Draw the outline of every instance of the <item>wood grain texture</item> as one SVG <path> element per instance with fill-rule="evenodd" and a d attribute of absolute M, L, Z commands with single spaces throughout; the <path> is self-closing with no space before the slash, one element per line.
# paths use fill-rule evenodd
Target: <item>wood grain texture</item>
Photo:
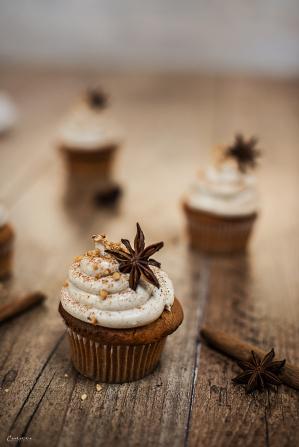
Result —
<path fill-rule="evenodd" d="M 288 359 L 298 364 L 299 283 L 297 274 L 299 237 L 298 166 L 298 84 L 263 80 L 216 78 L 201 76 L 158 76 L 136 75 L 99 77 L 93 74 L 48 73 L 2 69 L 1 84 L 8 88 L 19 103 L 22 112 L 19 126 L 11 136 L 0 141 L 0 174 L 1 200 L 8 205 L 17 236 L 15 278 L 1 289 L 1 302 L 8 302 L 13 295 L 39 289 L 48 295 L 46 306 L 36 308 L 0 326 L 0 416 L 1 424 L 0 445 L 6 445 L 7 436 L 29 436 L 31 446 L 175 446 L 282 445 L 295 446 L 298 442 L 298 392 L 281 386 L 277 394 L 246 396 L 242 388 L 233 386 L 230 379 L 239 372 L 234 362 L 200 344 L 199 329 L 204 323 L 229 331 L 265 349 L 273 346 Z M 169 337 L 161 364 L 154 374 L 136 383 L 104 386 L 98 392 L 93 382 L 81 376 L 71 367 L 64 326 L 57 312 L 59 291 L 71 259 L 92 246 L 89 236 L 103 231 L 113 239 L 134 237 L 136 220 L 140 222 L 149 242 L 164 240 L 165 246 L 159 260 L 174 282 L 176 293 L 184 306 L 185 321 L 178 331 Z M 199 166 L 206 161 L 209 147 L 221 141 L 229 141 L 236 130 L 260 134 L 265 154 L 261 176 L 262 210 L 248 257 L 211 258 L 188 251 L 180 200 Z M 123 126 L 126 142 L 117 162 L 116 179 L 124 185 L 124 197 L 118 209 L 113 211 L 94 209 L 90 203 L 68 203 L 65 196 L 65 180 L 61 162 L 54 144 L 56 127 L 65 110 L 81 88 L 99 79 L 111 93 L 115 116 Z M 81 401 L 81 394 L 87 394 L 87 400 Z"/>

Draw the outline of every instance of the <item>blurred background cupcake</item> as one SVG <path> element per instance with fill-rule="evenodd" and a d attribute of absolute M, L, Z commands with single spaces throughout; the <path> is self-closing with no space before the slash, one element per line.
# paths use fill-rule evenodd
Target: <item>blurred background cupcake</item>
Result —
<path fill-rule="evenodd" d="M 113 172 L 115 157 L 120 145 L 120 132 L 107 110 L 108 102 L 107 96 L 99 89 L 89 89 L 82 99 L 76 104 L 60 127 L 58 138 L 58 145 L 64 159 L 67 172 L 67 180 L 68 192 L 76 197 L 85 195 L 93 197 L 103 197 L 103 203 L 105 198 L 116 199 L 120 190 L 113 179 Z"/>
<path fill-rule="evenodd" d="M 8 214 L 5 208 L 0 204 L 0 280 L 8 278 L 11 275 L 12 271 L 13 250 L 14 232 L 12 226 L 9 222 L 8 218 Z"/>
<path fill-rule="evenodd" d="M 220 147 L 215 151 L 212 163 L 204 171 L 200 172 L 189 193 L 184 200 L 183 205 L 187 220 L 187 229 L 191 246 L 202 251 L 210 253 L 231 253 L 245 251 L 252 231 L 253 225 L 257 217 L 258 203 L 258 195 L 256 185 L 256 179 L 252 172 L 256 165 L 256 160 L 260 153 L 256 148 L 257 139 L 252 138 L 247 141 L 240 135 L 236 135 L 234 145 L 227 147 Z"/>

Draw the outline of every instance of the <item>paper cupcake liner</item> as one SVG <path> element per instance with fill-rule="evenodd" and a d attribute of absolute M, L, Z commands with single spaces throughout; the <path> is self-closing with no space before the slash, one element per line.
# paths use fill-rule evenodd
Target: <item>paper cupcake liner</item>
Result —
<path fill-rule="evenodd" d="M 13 230 L 10 225 L 6 225 L 3 232 L 3 239 L 0 244 L 0 280 L 10 276 L 12 272 L 13 260 L 13 250 L 14 234 Z"/>
<path fill-rule="evenodd" d="M 123 345 L 102 344 L 89 338 L 83 336 L 77 333 L 68 327 L 68 332 L 70 344 L 72 361 L 75 368 L 83 375 L 101 382 L 112 383 L 121 383 L 134 381 L 142 378 L 149 374 L 155 369 L 159 362 L 166 339 L 165 337 L 158 341 L 153 343 L 137 345 Z"/>
<path fill-rule="evenodd" d="M 4 253 L 0 254 L 0 279 L 2 279 L 6 278 L 10 276 L 12 272 L 13 258 L 13 250 L 11 249 Z"/>
<path fill-rule="evenodd" d="M 60 147 L 61 151 L 63 155 L 69 174 L 73 175 L 84 176 L 90 176 L 94 175 L 98 177 L 109 177 L 112 170 L 115 153 L 117 149 L 117 146 L 109 146 L 109 147 L 93 151 L 89 150 L 83 150 Z"/>
<path fill-rule="evenodd" d="M 188 234 L 191 246 L 194 248 L 207 253 L 214 253 L 225 254 L 241 252 L 246 250 L 252 231 L 254 222 L 256 218 L 255 214 L 237 219 L 228 219 L 227 222 L 224 218 L 211 216 L 202 212 L 196 212 L 185 207 L 187 218 Z"/>

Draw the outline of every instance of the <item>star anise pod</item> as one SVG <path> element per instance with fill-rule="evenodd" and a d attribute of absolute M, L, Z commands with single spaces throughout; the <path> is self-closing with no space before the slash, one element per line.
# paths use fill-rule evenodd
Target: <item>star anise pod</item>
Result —
<path fill-rule="evenodd" d="M 160 287 L 158 280 L 150 267 L 152 265 L 160 268 L 161 264 L 153 259 L 149 259 L 152 255 L 163 247 L 164 243 L 160 242 L 145 247 L 145 241 L 144 234 L 139 224 L 137 222 L 137 231 L 134 242 L 134 250 L 132 247 L 128 239 L 121 239 L 122 244 L 126 247 L 127 251 L 122 249 L 114 250 L 107 249 L 105 251 L 113 256 L 119 263 L 119 270 L 123 273 L 129 273 L 129 285 L 131 289 L 136 290 L 139 281 L 141 276 L 156 287 Z"/>
<path fill-rule="evenodd" d="M 257 163 L 257 158 L 260 157 L 260 150 L 256 149 L 256 145 L 258 141 L 257 138 L 253 137 L 245 141 L 244 137 L 240 134 L 237 134 L 235 138 L 234 144 L 228 147 L 225 154 L 227 157 L 231 157 L 235 159 L 241 172 L 246 172 L 247 168 L 255 168 Z"/>
<path fill-rule="evenodd" d="M 278 376 L 285 364 L 285 360 L 277 361 L 273 361 L 275 354 L 273 347 L 271 351 L 266 354 L 263 359 L 260 359 L 257 354 L 253 351 L 251 351 L 251 356 L 250 360 L 246 361 L 239 361 L 238 364 L 243 370 L 243 372 L 233 379 L 233 382 L 240 384 L 246 384 L 246 392 L 249 393 L 256 389 L 264 389 L 268 385 L 280 385 L 282 382 Z"/>
<path fill-rule="evenodd" d="M 103 91 L 99 89 L 92 88 L 87 90 L 87 100 L 90 107 L 98 109 L 102 109 L 106 107 L 108 103 L 108 98 L 107 96 Z"/>

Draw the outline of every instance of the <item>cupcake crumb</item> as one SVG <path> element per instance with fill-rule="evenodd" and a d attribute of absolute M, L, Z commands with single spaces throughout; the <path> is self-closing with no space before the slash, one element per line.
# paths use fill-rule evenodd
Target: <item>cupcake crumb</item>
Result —
<path fill-rule="evenodd" d="M 100 296 L 102 299 L 106 299 L 108 295 L 108 293 L 105 289 L 101 289 L 100 292 Z"/>
<path fill-rule="evenodd" d="M 81 397 L 82 402 L 83 401 L 87 399 L 87 394 L 82 394 Z"/>
<path fill-rule="evenodd" d="M 101 391 L 102 390 L 102 386 L 100 384 L 96 384 L 96 389 L 97 391 Z"/>

